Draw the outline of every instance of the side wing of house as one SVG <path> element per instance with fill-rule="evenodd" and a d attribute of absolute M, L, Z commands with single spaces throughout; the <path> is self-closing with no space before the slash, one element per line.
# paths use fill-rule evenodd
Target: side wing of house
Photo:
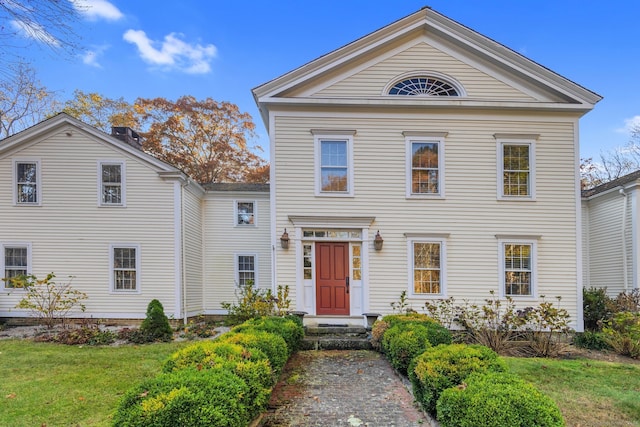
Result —
<path fill-rule="evenodd" d="M 640 174 L 636 172 L 583 193 L 583 227 L 585 258 L 585 287 L 606 288 L 609 296 L 615 297 L 622 292 L 627 292 L 638 288 L 640 281 L 638 265 L 640 258 L 638 243 L 639 239 L 638 184 L 637 179 Z"/>
<path fill-rule="evenodd" d="M 510 295 L 522 308 L 559 295 L 579 329 L 581 322 L 580 200 L 577 177 L 578 157 L 578 120 L 600 97 L 430 9 L 424 9 L 254 89 L 254 94 L 271 135 L 272 205 L 275 214 L 274 237 L 287 229 L 293 240 L 289 249 L 275 248 L 276 283 L 292 285 L 297 309 L 307 311 L 311 316 L 351 318 L 370 312 L 386 313 L 405 290 L 414 309 L 420 310 L 426 300 L 453 297 L 457 300 L 483 301 L 492 292 L 502 298 Z M 378 249 L 374 241 L 378 232 L 383 241 Z"/>
<path fill-rule="evenodd" d="M 272 250 L 270 233 L 271 227 L 269 191 L 269 185 L 251 184 L 210 184 L 205 186 L 207 191 L 204 200 L 203 240 L 205 249 L 203 272 L 204 270 L 203 301 L 205 314 L 225 314 L 221 302 L 236 303 L 238 285 L 252 284 L 263 289 L 272 289 Z"/>
<path fill-rule="evenodd" d="M 203 293 L 204 273 L 203 263 L 204 259 L 204 210 L 205 206 L 203 189 L 194 183 L 190 184 L 183 188 L 182 203 L 182 210 L 184 234 L 181 240 L 183 251 L 182 258 L 179 262 L 184 266 L 183 277 L 184 283 L 182 292 L 185 306 L 183 310 L 187 317 L 192 317 L 204 313 Z"/>
<path fill-rule="evenodd" d="M 0 227 L 1 271 L 4 278 L 22 274 L 33 274 L 40 278 L 53 271 L 58 282 L 71 281 L 74 288 L 87 294 L 86 311 L 72 316 L 100 318 L 144 318 L 147 304 L 154 298 L 162 302 L 166 313 L 179 318 L 181 314 L 179 287 L 180 272 L 177 239 L 180 221 L 175 203 L 179 198 L 181 183 L 169 176 L 161 176 L 161 172 L 177 177 L 179 172 L 111 137 L 65 115 L 58 115 L 0 143 Z M 15 307 L 24 294 L 24 290 L 13 288 L 7 281 L 0 285 L 0 317 L 17 317 L 29 315 Z"/>

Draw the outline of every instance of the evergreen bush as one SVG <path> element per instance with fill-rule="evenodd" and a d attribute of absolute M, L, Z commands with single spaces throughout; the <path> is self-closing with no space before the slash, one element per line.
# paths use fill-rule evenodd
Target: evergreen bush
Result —
<path fill-rule="evenodd" d="M 386 331 L 383 338 L 382 345 L 385 354 L 392 366 L 402 374 L 406 375 L 409 364 L 413 358 L 422 353 L 431 346 L 429 339 L 429 332 L 425 326 L 417 324 L 410 323 L 408 324 L 397 324 Z"/>
<path fill-rule="evenodd" d="M 166 315 L 165 315 L 163 307 L 159 300 L 153 299 L 148 305 L 146 313 L 146 317 L 141 324 L 140 331 L 148 342 L 159 341 L 170 342 L 173 338 L 173 330 Z"/>
<path fill-rule="evenodd" d="M 442 391 L 448 388 L 460 385 L 468 375 L 474 372 L 481 372 L 490 371 L 503 372 L 507 369 L 504 361 L 492 350 L 484 346 L 478 345 L 453 344 L 447 345 L 443 344 L 436 347 L 430 348 L 413 360 L 409 368 L 409 377 L 411 381 L 416 399 L 428 413 L 435 414 L 437 401 Z"/>
<path fill-rule="evenodd" d="M 246 329 L 241 332 L 232 331 L 220 337 L 217 342 L 223 342 L 242 345 L 248 349 L 254 348 L 261 350 L 268 358 L 274 373 L 274 377 L 277 378 L 281 372 L 289 356 L 286 342 L 281 336 L 271 333 L 258 330 Z"/>
<path fill-rule="evenodd" d="M 440 423 L 441 427 L 474 427 L 478 426 L 489 427 L 558 427 L 565 426 L 561 413 L 554 401 L 539 391 L 532 385 L 511 374 L 500 372 L 488 372 L 480 373 L 476 372 L 469 375 L 462 386 L 449 388 L 443 391 L 437 402 L 437 418 Z"/>
<path fill-rule="evenodd" d="M 248 320 L 240 325 L 233 328 L 233 332 L 241 332 L 249 329 L 265 331 L 279 335 L 284 338 L 287 345 L 289 356 L 298 350 L 304 337 L 304 331 L 301 320 L 296 316 L 290 316 L 280 317 L 270 316 Z"/>

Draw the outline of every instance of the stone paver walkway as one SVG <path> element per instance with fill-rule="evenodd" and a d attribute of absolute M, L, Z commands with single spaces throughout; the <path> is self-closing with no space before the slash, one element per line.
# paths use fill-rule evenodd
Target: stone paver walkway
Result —
<path fill-rule="evenodd" d="M 260 426 L 267 427 L 366 427 L 397 427 L 430 426 L 430 420 L 414 405 L 412 396 L 408 391 L 400 378 L 385 359 L 378 352 L 358 350 L 360 351 L 303 351 L 296 354 L 289 360 L 279 383 L 272 394 L 271 409 L 263 418 Z"/>

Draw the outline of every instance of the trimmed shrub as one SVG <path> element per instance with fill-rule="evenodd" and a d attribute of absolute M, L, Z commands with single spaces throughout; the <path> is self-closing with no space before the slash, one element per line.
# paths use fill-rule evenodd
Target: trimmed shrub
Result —
<path fill-rule="evenodd" d="M 437 401 L 442 391 L 448 388 L 457 386 L 463 382 L 467 376 L 474 372 L 481 372 L 490 371 L 503 372 L 507 369 L 504 361 L 492 350 L 484 346 L 478 345 L 452 344 L 450 345 L 441 345 L 428 349 L 414 359 L 409 368 L 409 377 L 413 386 L 414 395 L 425 411 L 435 415 Z"/>
<path fill-rule="evenodd" d="M 140 329 L 141 333 L 150 341 L 163 341 L 167 342 L 173 340 L 173 330 L 170 325 L 167 316 L 165 315 L 163 307 L 159 300 L 155 299 L 148 304 L 146 313 L 146 317 L 142 323 Z"/>
<path fill-rule="evenodd" d="M 193 367 L 168 374 L 163 374 L 145 382 L 127 392 L 123 398 L 114 416 L 113 426 L 146 427 L 172 427 L 176 426 L 187 427 L 208 425 L 222 427 L 234 427 L 247 425 L 256 411 L 249 399 L 249 388 L 239 377 L 223 369 L 212 369 L 199 371 Z"/>
<path fill-rule="evenodd" d="M 285 341 L 281 336 L 268 332 L 252 329 L 246 329 L 241 332 L 232 331 L 221 336 L 217 341 L 241 345 L 249 349 L 253 348 L 261 350 L 268 358 L 274 373 L 274 377 L 277 378 L 281 372 L 288 359 L 288 349 Z"/>
<path fill-rule="evenodd" d="M 406 376 L 409 364 L 414 357 L 422 353 L 431 346 L 429 339 L 429 333 L 426 327 L 422 325 L 409 323 L 410 324 L 397 324 L 386 331 L 383 338 L 382 345 L 385 353 L 392 366 L 402 374 Z"/>
<path fill-rule="evenodd" d="M 565 426 L 561 413 L 554 401 L 539 391 L 532 385 L 511 374 L 506 373 L 486 372 L 484 373 L 474 373 L 468 376 L 463 386 L 455 387 L 444 390 L 437 402 L 437 418 L 440 423 L 441 427 L 473 427 L 477 426 L 494 427 L 558 427 Z"/>
<path fill-rule="evenodd" d="M 402 321 L 397 323 L 386 331 L 383 336 L 382 343 L 382 349 L 393 366 L 402 374 L 406 375 L 409 364 L 414 357 L 424 352 L 427 348 L 441 344 L 450 344 L 452 341 L 451 333 L 446 329 L 440 325 L 434 322 L 424 322 Z"/>
<path fill-rule="evenodd" d="M 602 332 L 606 342 L 616 353 L 634 358 L 640 358 L 640 313 L 624 312 L 620 312 L 615 314 L 611 320 L 606 322 Z"/>
<path fill-rule="evenodd" d="M 612 313 L 611 307 L 612 305 L 612 299 L 607 295 L 606 288 L 598 288 L 592 287 L 587 290 L 586 286 L 583 290 L 583 307 L 584 329 L 590 331 L 600 331 L 602 327 L 602 322 L 610 317 Z"/>
<path fill-rule="evenodd" d="M 609 349 L 610 347 L 607 342 L 603 333 L 602 332 L 586 331 L 582 333 L 576 333 L 573 338 L 573 344 L 577 346 L 577 347 L 594 350 L 602 350 Z"/>
<path fill-rule="evenodd" d="M 248 329 L 265 331 L 279 335 L 283 337 L 287 345 L 289 356 L 298 350 L 304 337 L 304 331 L 301 320 L 296 316 L 276 317 L 272 316 L 249 320 L 241 325 L 234 327 L 233 332 L 241 332 Z"/>
<path fill-rule="evenodd" d="M 415 312 L 409 312 L 405 314 L 398 314 L 386 315 L 381 320 L 387 322 L 391 327 L 399 323 L 439 323 L 428 315 Z"/>

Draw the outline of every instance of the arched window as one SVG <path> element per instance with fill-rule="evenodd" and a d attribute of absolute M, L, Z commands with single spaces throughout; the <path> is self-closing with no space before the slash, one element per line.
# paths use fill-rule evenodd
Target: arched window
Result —
<path fill-rule="evenodd" d="M 391 95 L 428 96 L 460 96 L 460 92 L 451 84 L 441 79 L 430 76 L 417 76 L 413 77 L 407 78 L 396 83 L 389 89 L 388 94 Z"/>

